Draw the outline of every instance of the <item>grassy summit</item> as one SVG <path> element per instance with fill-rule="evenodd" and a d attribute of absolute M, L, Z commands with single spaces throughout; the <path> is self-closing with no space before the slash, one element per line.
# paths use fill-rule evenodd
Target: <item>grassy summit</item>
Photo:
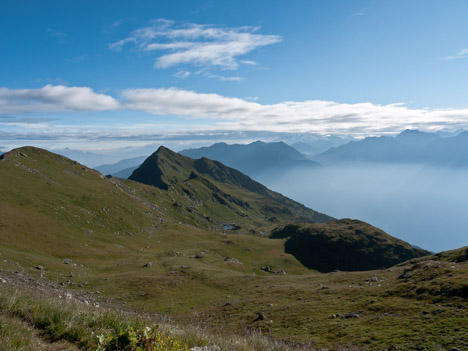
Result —
<path fill-rule="evenodd" d="M 199 208 L 204 210 L 208 207 L 222 217 L 221 211 L 214 208 L 229 210 L 232 220 L 247 222 L 267 219 L 271 222 L 303 221 L 310 222 L 326 222 L 332 220 L 333 218 L 310 209 L 269 189 L 240 172 L 221 163 L 204 158 L 195 160 L 171 151 L 164 147 L 160 147 L 157 151 L 147 158 L 143 164 L 133 172 L 129 179 L 156 187 L 160 189 L 180 192 L 192 200 L 194 204 L 200 206 L 191 206 L 192 213 L 196 213 Z M 223 217 L 229 221 L 229 217 Z"/>

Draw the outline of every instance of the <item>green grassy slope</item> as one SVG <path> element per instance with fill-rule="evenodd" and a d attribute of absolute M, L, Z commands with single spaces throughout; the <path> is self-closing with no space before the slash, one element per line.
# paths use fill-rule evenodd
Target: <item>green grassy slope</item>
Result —
<path fill-rule="evenodd" d="M 268 220 L 273 214 L 265 212 L 264 205 L 286 206 L 231 183 L 224 183 L 197 169 L 179 176 L 174 170 L 173 177 L 182 177 L 165 190 L 129 180 L 110 179 L 73 161 L 36 148 L 25 147 L 8 153 L 0 161 L 0 268 L 7 285 L 17 277 L 29 284 L 34 281 L 59 285 L 77 295 L 104 301 L 110 308 L 169 315 L 173 321 L 185 325 L 195 324 L 222 335 L 262 333 L 271 337 L 333 349 L 342 345 L 381 351 L 392 345 L 405 349 L 418 346 L 430 350 L 468 347 L 466 280 L 468 269 L 467 261 L 446 262 L 442 257 L 430 257 L 389 269 L 366 272 L 337 272 L 322 274 L 308 269 L 283 249 L 287 238 L 273 240 L 264 235 L 290 217 L 279 212 L 276 224 Z M 0 317 L 11 325 L 19 323 L 0 303 Z M 235 223 L 241 229 L 222 232 L 222 224 Z M 0 293 L 9 298 L 9 289 Z M 258 319 L 260 311 L 265 318 Z"/>

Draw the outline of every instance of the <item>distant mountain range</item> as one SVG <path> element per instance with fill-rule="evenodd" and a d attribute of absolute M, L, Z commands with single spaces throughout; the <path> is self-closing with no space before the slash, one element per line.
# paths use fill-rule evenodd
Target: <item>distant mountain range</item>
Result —
<path fill-rule="evenodd" d="M 148 156 L 140 156 L 134 158 L 124 159 L 116 163 L 112 164 L 106 164 L 94 168 L 107 176 L 109 174 L 120 178 L 128 178 L 137 167 L 141 165 Z"/>
<path fill-rule="evenodd" d="M 359 141 L 353 141 L 343 145 L 328 150 L 313 157 L 313 159 L 324 165 L 343 163 L 354 163 L 358 162 L 375 163 L 418 163 L 436 166 L 453 167 L 468 167 L 468 132 L 463 132 L 458 135 L 444 138 L 437 134 L 433 133 L 426 133 L 415 130 L 406 130 L 394 137 L 380 136 L 382 137 L 369 137 Z"/>
<path fill-rule="evenodd" d="M 300 167 L 319 167 L 320 165 L 284 142 L 277 142 L 269 143 L 258 141 L 246 145 L 236 144 L 217 143 L 207 147 L 188 149 L 181 151 L 180 154 L 196 159 L 204 157 L 221 162 L 226 165 L 236 169 L 252 177 L 260 177 L 264 178 L 271 174 Z M 117 177 L 124 178 L 128 178 L 138 167 L 146 157 L 142 156 L 137 158 L 126 159 L 114 164 L 103 165 L 95 168 L 104 174 L 110 174 Z"/>
<path fill-rule="evenodd" d="M 319 167 L 320 164 L 311 160 L 305 155 L 283 142 L 276 142 L 268 143 L 257 141 L 246 145 L 236 144 L 230 145 L 223 143 L 217 143 L 211 146 L 194 149 L 189 149 L 179 152 L 184 155 L 195 159 L 204 157 L 216 160 L 247 174 L 254 177 L 274 172 L 301 167 Z"/>
<path fill-rule="evenodd" d="M 196 159 L 204 157 L 221 162 L 246 174 L 262 181 L 268 181 L 287 171 L 302 168 L 311 168 L 336 164 L 375 163 L 385 164 L 392 163 L 414 163 L 435 166 L 463 168 L 468 166 L 468 132 L 462 132 L 455 136 L 443 137 L 439 134 L 422 132 L 415 130 L 406 130 L 396 136 L 369 137 L 359 141 L 351 141 L 345 144 L 331 148 L 314 156 L 305 155 L 293 147 L 283 142 L 266 142 L 258 141 L 248 144 L 235 144 L 217 143 L 207 147 L 196 148 L 181 150 L 180 154 Z M 141 156 L 122 160 L 116 163 L 102 165 L 94 168 L 104 174 L 109 174 L 121 178 L 128 178 L 142 163 L 147 156 Z M 294 144 L 306 148 L 306 144 L 299 142 Z M 343 139 L 327 141 L 339 143 Z"/>

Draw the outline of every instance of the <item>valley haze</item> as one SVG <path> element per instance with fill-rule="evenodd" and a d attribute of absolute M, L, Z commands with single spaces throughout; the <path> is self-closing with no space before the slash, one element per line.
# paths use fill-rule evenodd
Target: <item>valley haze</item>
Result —
<path fill-rule="evenodd" d="M 455 135 L 441 135 L 434 133 L 425 133 L 415 130 L 406 130 L 392 137 L 372 137 L 333 146 L 315 155 L 305 155 L 283 142 L 255 142 L 247 144 L 234 144 L 218 143 L 205 147 L 182 150 L 182 154 L 195 158 L 205 157 L 219 161 L 240 170 L 271 188 L 311 207 L 338 218 L 359 218 L 374 224 L 390 233 L 419 246 L 435 252 L 457 248 L 466 245 L 467 212 L 468 204 L 468 133 L 459 132 Z M 127 179 L 141 163 L 143 156 L 123 161 L 114 165 L 96 167 L 103 172 L 114 169 L 110 174 Z M 322 139 L 316 135 L 312 144 Z M 303 148 L 308 143 L 304 141 L 300 144 Z"/>

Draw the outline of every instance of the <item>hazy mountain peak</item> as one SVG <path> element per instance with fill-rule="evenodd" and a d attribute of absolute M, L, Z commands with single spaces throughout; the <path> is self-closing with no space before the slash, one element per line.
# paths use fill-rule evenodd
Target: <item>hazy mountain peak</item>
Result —
<path fill-rule="evenodd" d="M 422 147 L 436 140 L 441 138 L 440 136 L 434 133 L 422 132 L 418 130 L 406 129 L 394 138 L 399 141 L 412 147 Z"/>
<path fill-rule="evenodd" d="M 309 160 L 306 156 L 287 144 L 281 141 L 277 142 L 264 142 L 259 140 L 248 144 L 214 144 L 208 147 L 204 147 L 196 149 L 189 149 L 181 151 L 180 153 L 195 159 L 203 157 L 219 161 L 227 165 L 254 177 L 268 178 L 270 174 L 274 174 L 299 167 L 318 167 L 319 163 Z"/>

